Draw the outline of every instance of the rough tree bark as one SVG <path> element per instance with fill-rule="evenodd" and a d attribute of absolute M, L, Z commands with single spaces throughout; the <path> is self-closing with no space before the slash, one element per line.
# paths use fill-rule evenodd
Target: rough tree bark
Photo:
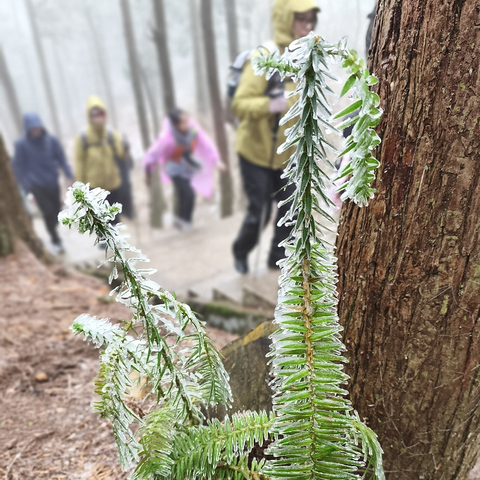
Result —
<path fill-rule="evenodd" d="M 480 68 L 480 7 L 477 0 L 383 0 L 379 2 L 371 50 L 371 67 L 380 80 L 377 88 L 386 114 L 378 129 L 384 140 L 378 155 L 381 161 L 376 197 L 368 209 L 360 209 L 351 204 L 344 206 L 338 241 L 339 268 L 340 316 L 345 324 L 345 340 L 350 356 L 351 393 L 354 405 L 377 433 L 385 451 L 387 479 L 465 480 L 479 455 L 480 337 L 479 310 L 480 288 L 480 252 L 478 215 L 480 211 L 479 162 Z"/>
<path fill-rule="evenodd" d="M 201 0 L 201 13 L 206 63 L 207 67 L 207 75 L 210 97 L 212 115 L 216 142 L 223 160 L 227 166 L 229 166 L 229 155 L 228 142 L 225 124 L 225 114 L 222 102 L 218 76 L 216 48 L 213 20 L 212 4 L 211 0 Z M 221 217 L 224 218 L 233 214 L 233 196 L 232 183 L 230 169 L 227 167 L 227 171 L 221 172 L 220 180 L 221 202 Z"/>
<path fill-rule="evenodd" d="M 14 252 L 16 244 L 16 239 L 22 240 L 37 257 L 45 261 L 51 259 L 45 251 L 42 243 L 35 233 L 32 226 L 31 221 L 24 208 L 21 196 L 14 176 L 12 171 L 10 161 L 4 143 L 2 135 L 0 133 L 0 257 L 4 257 Z"/>
<path fill-rule="evenodd" d="M 36 18 L 35 12 L 32 0 L 25 0 L 35 45 L 35 47 L 40 66 L 43 82 L 47 96 L 47 99 L 53 124 L 53 130 L 58 138 L 62 138 L 62 133 L 58 111 L 51 80 L 48 69 L 40 33 Z"/>
<path fill-rule="evenodd" d="M 108 67 L 108 62 L 101 36 L 95 23 L 90 6 L 86 5 L 85 10 L 87 21 L 92 38 L 102 80 L 105 90 L 107 98 L 109 114 L 112 123 L 115 128 L 118 128 L 118 120 L 116 112 L 116 107 L 114 99 L 112 81 L 110 75 L 110 71 Z"/>
<path fill-rule="evenodd" d="M 8 68 L 2 47 L 0 45 L 0 81 L 3 85 L 5 91 L 7 103 L 8 101 L 11 117 L 15 125 L 16 133 L 19 137 L 23 131 L 22 114 L 15 87 Z"/>
<path fill-rule="evenodd" d="M 154 37 L 158 58 L 160 72 L 162 80 L 163 98 L 164 107 L 167 112 L 176 107 L 176 102 L 175 91 L 171 67 L 170 56 L 168 48 L 168 38 L 165 14 L 164 0 L 153 0 L 153 4 L 155 20 Z"/>

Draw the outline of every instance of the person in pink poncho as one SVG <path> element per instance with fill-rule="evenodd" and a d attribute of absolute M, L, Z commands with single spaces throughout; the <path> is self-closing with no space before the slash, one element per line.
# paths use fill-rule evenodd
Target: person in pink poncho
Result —
<path fill-rule="evenodd" d="M 223 171 L 226 167 L 220 158 L 218 150 L 210 139 L 197 123 L 182 110 L 174 108 L 165 120 L 162 131 L 157 141 L 149 150 L 144 158 L 143 165 L 149 175 L 155 164 L 159 162 L 161 169 L 161 178 L 164 183 L 173 182 L 178 200 L 178 205 L 175 222 L 175 226 L 182 230 L 190 230 L 192 226 L 192 220 L 195 201 L 195 194 L 199 194 L 208 199 L 212 197 L 213 191 L 214 171 L 216 166 Z"/>

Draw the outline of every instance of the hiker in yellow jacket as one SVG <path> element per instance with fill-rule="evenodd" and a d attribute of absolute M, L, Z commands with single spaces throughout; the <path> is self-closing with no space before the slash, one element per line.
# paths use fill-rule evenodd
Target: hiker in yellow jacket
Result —
<path fill-rule="evenodd" d="M 93 96 L 87 100 L 87 109 L 88 125 L 85 131 L 77 137 L 75 145 L 75 176 L 78 181 L 90 184 L 91 188 L 99 187 L 111 192 L 108 198 L 110 204 L 122 200 L 117 197 L 122 184 L 121 173 L 117 162 L 126 160 L 122 139 L 119 133 L 107 128 L 107 110 L 105 105 L 99 97 Z"/>
<path fill-rule="evenodd" d="M 265 76 L 256 76 L 249 60 L 243 68 L 243 72 L 232 102 L 232 108 L 235 115 L 240 121 L 236 136 L 236 150 L 239 156 L 241 173 L 245 192 L 248 199 L 248 210 L 242 226 L 233 246 L 235 265 L 238 272 L 244 274 L 248 272 L 248 255 L 258 242 L 262 228 L 269 220 L 273 202 L 278 203 L 290 197 L 293 192 L 293 187 L 284 188 L 287 180 L 281 178 L 285 163 L 293 153 L 290 149 L 280 155 L 276 154 L 277 149 L 285 140 L 285 131 L 292 123 L 279 126 L 279 121 L 296 100 L 295 98 L 286 98 L 285 92 L 294 90 L 295 86 L 292 81 L 281 82 L 279 78 L 274 76 L 269 82 Z M 295 40 L 306 35 L 315 28 L 319 9 L 314 0 L 275 0 L 272 13 L 272 22 L 274 33 L 274 47 L 282 54 L 287 46 Z M 268 267 L 277 268 L 277 262 L 285 256 L 284 248 L 278 246 L 290 233 L 292 227 L 276 226 L 268 260 Z M 276 223 L 283 217 L 289 208 L 289 203 L 279 208 L 276 217 Z"/>

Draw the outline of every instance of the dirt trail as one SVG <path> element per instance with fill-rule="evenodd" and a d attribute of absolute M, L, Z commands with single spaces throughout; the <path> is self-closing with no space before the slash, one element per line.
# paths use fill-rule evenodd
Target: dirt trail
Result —
<path fill-rule="evenodd" d="M 2 479 L 95 479 L 102 480 L 127 478 L 117 466 L 117 454 L 109 423 L 98 417 L 93 410 L 93 382 L 98 366 L 98 352 L 70 332 L 69 327 L 76 316 L 84 312 L 113 319 L 128 318 L 128 311 L 121 305 L 111 301 L 108 287 L 96 279 L 67 271 L 61 266 L 47 267 L 41 264 L 25 249 L 21 249 L 18 255 L 0 261 L 0 475 Z M 219 331 L 212 331 L 211 335 L 220 348 L 236 337 Z"/>

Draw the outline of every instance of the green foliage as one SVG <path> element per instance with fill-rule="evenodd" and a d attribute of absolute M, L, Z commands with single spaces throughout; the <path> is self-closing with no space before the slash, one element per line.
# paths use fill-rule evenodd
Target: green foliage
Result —
<path fill-rule="evenodd" d="M 231 398 L 228 377 L 218 352 L 205 332 L 204 326 L 193 313 L 191 309 L 144 275 L 151 274 L 151 270 L 141 270 L 134 267 L 138 261 L 149 261 L 139 251 L 130 246 L 110 222 L 121 209 L 120 205 L 110 205 L 105 200 L 108 193 L 100 189 L 90 190 L 88 186 L 76 182 L 69 191 L 67 201 L 70 206 L 69 210 L 61 214 L 61 222 L 69 226 L 77 224 L 81 233 L 96 234 L 98 241 L 104 243 L 111 256 L 105 260 L 114 263 L 110 281 L 118 277 L 118 268 L 122 269 L 125 280 L 112 293 L 133 311 L 132 320 L 122 326 L 112 325 L 107 321 L 83 315 L 76 320 L 72 328 L 75 333 L 84 335 L 102 349 L 99 374 L 96 391 L 100 397 L 95 409 L 103 416 L 111 420 L 122 464 L 126 467 L 139 460 L 140 445 L 130 426 L 134 422 L 143 427 L 144 422 L 133 413 L 125 401 L 128 390 L 134 386 L 130 376 L 133 370 L 146 380 L 159 407 L 166 405 L 175 411 L 175 421 L 182 425 L 186 423 L 194 424 L 203 421 L 204 417 L 200 409 L 201 405 L 229 404 Z M 162 302 L 158 305 L 153 305 L 148 301 L 156 295 Z"/>
<path fill-rule="evenodd" d="M 268 450 L 276 458 L 267 463 L 263 471 L 272 479 L 358 479 L 363 469 L 377 479 L 384 479 L 381 461 L 381 449 L 373 432 L 360 422 L 348 399 L 345 385 L 347 378 L 343 368 L 345 349 L 340 337 L 341 327 L 337 316 L 336 267 L 333 246 L 323 239 L 324 221 L 333 221 L 329 214 L 330 201 L 327 194 L 330 183 L 328 171 L 333 167 L 327 155 L 328 150 L 337 153 L 325 132 L 337 132 L 345 127 L 332 124 L 332 110 L 325 94 L 333 93 L 326 81 L 331 77 L 327 61 L 340 56 L 351 74 L 342 91 L 343 95 L 354 89 L 353 102 L 334 118 L 341 118 L 358 111 L 356 116 L 347 121 L 355 125 L 346 147 L 352 158 L 340 176 L 351 175 L 345 187 L 344 198 L 349 198 L 363 206 L 374 193 L 371 185 L 378 162 L 372 157 L 372 150 L 380 142 L 372 128 L 379 122 L 378 96 L 367 88 L 376 82 L 353 51 L 347 51 L 343 45 L 329 45 L 313 34 L 292 44 L 282 58 L 275 55 L 257 58 L 256 65 L 259 70 L 265 68 L 270 76 L 276 70 L 284 76 L 291 76 L 297 85 L 295 93 L 300 98 L 283 119 L 282 124 L 296 118 L 296 124 L 288 130 L 286 142 L 281 149 L 296 148 L 283 174 L 296 186 L 290 210 L 282 222 L 294 225 L 292 233 L 285 243 L 287 257 L 281 265 L 279 303 L 274 319 L 280 328 L 272 335 L 273 345 L 270 355 L 274 377 L 274 411 L 276 415 L 272 430 L 277 439 Z"/>
<path fill-rule="evenodd" d="M 84 315 L 76 320 L 72 329 L 102 348 L 100 371 L 96 389 L 100 399 L 96 406 L 99 413 L 111 419 L 123 466 L 137 463 L 133 479 L 294 479 L 350 480 L 364 478 L 383 480 L 382 451 L 375 434 L 359 418 L 348 399 L 341 330 L 337 314 L 336 263 L 333 246 L 326 241 L 323 233 L 333 225 L 327 191 L 331 184 L 329 172 L 333 167 L 327 152 L 343 155 L 349 152 L 350 160 L 339 176 L 347 177 L 343 197 L 365 206 L 374 193 L 371 185 L 378 163 L 372 153 L 380 141 L 373 129 L 381 119 L 378 96 L 369 89 L 378 80 L 365 69 L 364 61 L 342 44 L 332 45 L 312 34 L 292 44 L 282 57 L 275 54 L 255 58 L 255 69 L 270 76 L 276 71 L 295 80 L 298 100 L 281 122 L 297 119 L 280 151 L 295 147 L 283 175 L 297 187 L 291 198 L 292 205 L 282 222 L 294 227 L 285 244 L 287 257 L 281 264 L 279 303 L 274 319 L 279 328 L 272 336 L 271 360 L 274 393 L 272 414 L 246 412 L 203 424 L 201 405 L 229 404 L 230 398 L 228 378 L 218 353 L 205 333 L 204 326 L 187 306 L 143 276 L 152 271 L 135 269 L 136 262 L 146 260 L 120 236 L 118 229 L 109 223 L 122 207 L 105 202 L 107 192 L 76 183 L 69 192 L 71 208 L 61 216 L 63 223 L 70 226 L 76 223 L 81 232 L 94 233 L 112 254 L 107 260 L 113 262 L 112 281 L 121 267 L 125 281 L 114 291 L 118 300 L 131 308 L 133 319 L 121 326 Z M 327 96 L 335 94 L 326 81 L 334 78 L 329 71 L 329 62 L 339 57 L 350 75 L 340 95 L 352 94 L 352 103 L 334 117 Z M 143 419 L 133 412 L 125 398 L 132 385 L 131 371 L 147 380 L 155 405 Z M 348 125 L 355 125 L 340 154 L 326 137 L 330 133 L 338 133 Z M 253 446 L 268 444 L 267 457 L 257 461 L 251 454 Z M 153 295 L 161 300 L 159 305 L 151 305 Z M 134 422 L 139 427 L 135 435 L 131 426 Z"/>

